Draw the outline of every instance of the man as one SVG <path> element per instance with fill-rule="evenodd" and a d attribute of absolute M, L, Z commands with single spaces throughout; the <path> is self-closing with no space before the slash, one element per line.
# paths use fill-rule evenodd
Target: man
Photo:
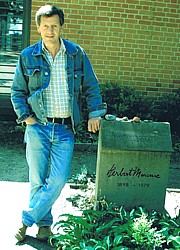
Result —
<path fill-rule="evenodd" d="M 98 131 L 100 126 L 100 118 L 106 114 L 106 105 L 102 103 L 102 99 L 98 87 L 98 82 L 86 53 L 80 46 L 69 41 L 62 39 L 60 35 L 63 28 L 64 20 L 64 15 L 62 10 L 52 5 L 45 5 L 38 10 L 36 14 L 36 19 L 37 29 L 41 36 L 41 41 L 23 50 L 19 58 L 11 91 L 11 98 L 14 109 L 18 117 L 17 122 L 20 123 L 26 122 L 25 140 L 26 144 L 26 156 L 29 167 L 30 193 L 30 198 L 29 209 L 22 211 L 22 223 L 16 235 L 18 242 L 25 239 L 27 227 L 31 227 L 35 223 L 38 227 L 37 239 L 46 240 L 52 234 L 51 227 L 53 220 L 51 210 L 52 206 L 60 194 L 69 176 L 70 168 L 74 145 L 74 134 L 78 125 L 80 120 L 79 99 L 79 94 L 81 86 L 86 97 L 87 105 L 89 111 L 88 130 L 94 132 Z M 50 164 L 50 172 L 47 171 Z"/>

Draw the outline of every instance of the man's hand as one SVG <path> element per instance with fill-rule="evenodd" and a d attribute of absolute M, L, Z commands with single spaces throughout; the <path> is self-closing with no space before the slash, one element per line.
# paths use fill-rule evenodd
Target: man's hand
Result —
<path fill-rule="evenodd" d="M 25 120 L 25 121 L 27 125 L 32 125 L 36 123 L 36 120 L 32 117 L 30 117 Z"/>
<path fill-rule="evenodd" d="M 101 117 L 94 117 L 96 118 L 92 118 L 88 120 L 88 131 L 91 132 L 96 133 L 100 128 L 100 123 Z"/>

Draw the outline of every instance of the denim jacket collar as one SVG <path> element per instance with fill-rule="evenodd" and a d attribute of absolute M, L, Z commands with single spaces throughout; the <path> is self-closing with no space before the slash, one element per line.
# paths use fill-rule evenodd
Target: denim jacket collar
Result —
<path fill-rule="evenodd" d="M 70 55 L 71 56 L 72 56 L 78 53 L 78 51 L 76 47 L 70 42 L 69 41 L 62 38 L 63 41 L 66 48 L 66 53 Z M 32 53 L 32 55 L 37 56 L 38 56 L 43 54 L 42 47 L 42 40 L 38 42 L 34 48 L 34 49 Z"/>

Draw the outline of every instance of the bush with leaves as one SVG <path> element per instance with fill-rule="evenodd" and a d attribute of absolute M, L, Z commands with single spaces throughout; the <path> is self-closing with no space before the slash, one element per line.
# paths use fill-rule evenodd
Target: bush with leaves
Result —
<path fill-rule="evenodd" d="M 107 112 L 116 116 L 121 117 L 127 116 L 130 120 L 135 116 L 139 117 L 143 120 L 150 120 L 162 122 L 163 121 L 170 122 L 171 126 L 172 133 L 176 135 L 179 139 L 180 135 L 180 112 L 179 114 L 180 106 L 180 89 L 174 93 L 165 95 L 158 99 L 157 98 L 139 94 L 135 89 L 127 87 L 122 86 L 117 83 L 108 83 L 104 84 L 100 84 L 100 88 L 103 101 L 107 103 L 108 108 Z M 76 139 L 77 142 L 92 142 L 92 137 L 87 131 L 87 125 L 88 113 L 86 108 L 86 102 L 84 96 L 82 96 L 81 99 L 83 109 L 82 110 L 82 121 L 78 129 Z M 97 137 L 94 138 L 97 140 Z"/>
<path fill-rule="evenodd" d="M 134 249 L 138 250 L 169 249 L 179 249 L 180 245 L 179 218 L 171 219 L 168 214 L 164 213 L 162 214 L 155 212 L 151 214 L 141 208 L 134 209 L 128 212 L 122 207 L 119 208 L 113 204 L 107 204 L 103 198 L 100 202 L 99 210 L 87 210 L 83 211 L 82 216 L 76 216 L 68 214 L 60 216 L 59 220 L 55 225 L 55 227 L 59 233 L 50 237 L 49 241 L 52 246 L 59 250 L 61 249 L 66 250 L 78 249 L 94 250 L 98 249 L 105 250 L 123 250 Z"/>
<path fill-rule="evenodd" d="M 161 121 L 166 121 L 170 122 L 171 126 L 172 132 L 178 134 L 176 135 L 180 136 L 180 89 L 178 89 L 175 93 L 171 94 L 164 95 L 160 100 L 156 101 L 155 108 L 153 112 L 153 116 L 154 120 Z"/>
<path fill-rule="evenodd" d="M 132 224 L 132 239 L 140 249 L 144 249 L 151 250 L 153 246 L 154 250 L 157 247 L 162 247 L 162 245 L 165 241 L 165 237 L 162 233 L 161 231 L 157 231 L 157 229 L 152 227 L 153 223 L 153 221 L 152 219 L 148 220 L 147 215 L 144 213 L 142 213 L 141 217 L 137 218 L 135 218 L 133 223 Z"/>
<path fill-rule="evenodd" d="M 119 117 L 127 116 L 131 120 L 134 116 L 138 116 L 142 119 L 152 119 L 152 114 L 154 99 L 151 97 L 141 95 L 133 89 L 128 87 L 123 87 L 120 85 L 116 83 L 112 84 L 109 83 L 100 85 L 101 87 L 101 92 L 103 100 L 103 101 L 107 102 L 108 106 L 108 113 L 113 114 Z"/>

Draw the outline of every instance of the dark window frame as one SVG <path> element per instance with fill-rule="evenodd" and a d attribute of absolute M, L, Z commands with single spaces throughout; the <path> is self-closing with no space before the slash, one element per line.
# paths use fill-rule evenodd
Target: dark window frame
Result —
<path fill-rule="evenodd" d="M 31 19 L 31 11 L 32 1 L 30 0 L 23 0 L 23 10 L 24 8 L 23 15 L 23 29 L 22 33 L 23 31 L 22 42 L 22 47 L 24 48 L 29 46 L 30 44 L 30 35 Z"/>

